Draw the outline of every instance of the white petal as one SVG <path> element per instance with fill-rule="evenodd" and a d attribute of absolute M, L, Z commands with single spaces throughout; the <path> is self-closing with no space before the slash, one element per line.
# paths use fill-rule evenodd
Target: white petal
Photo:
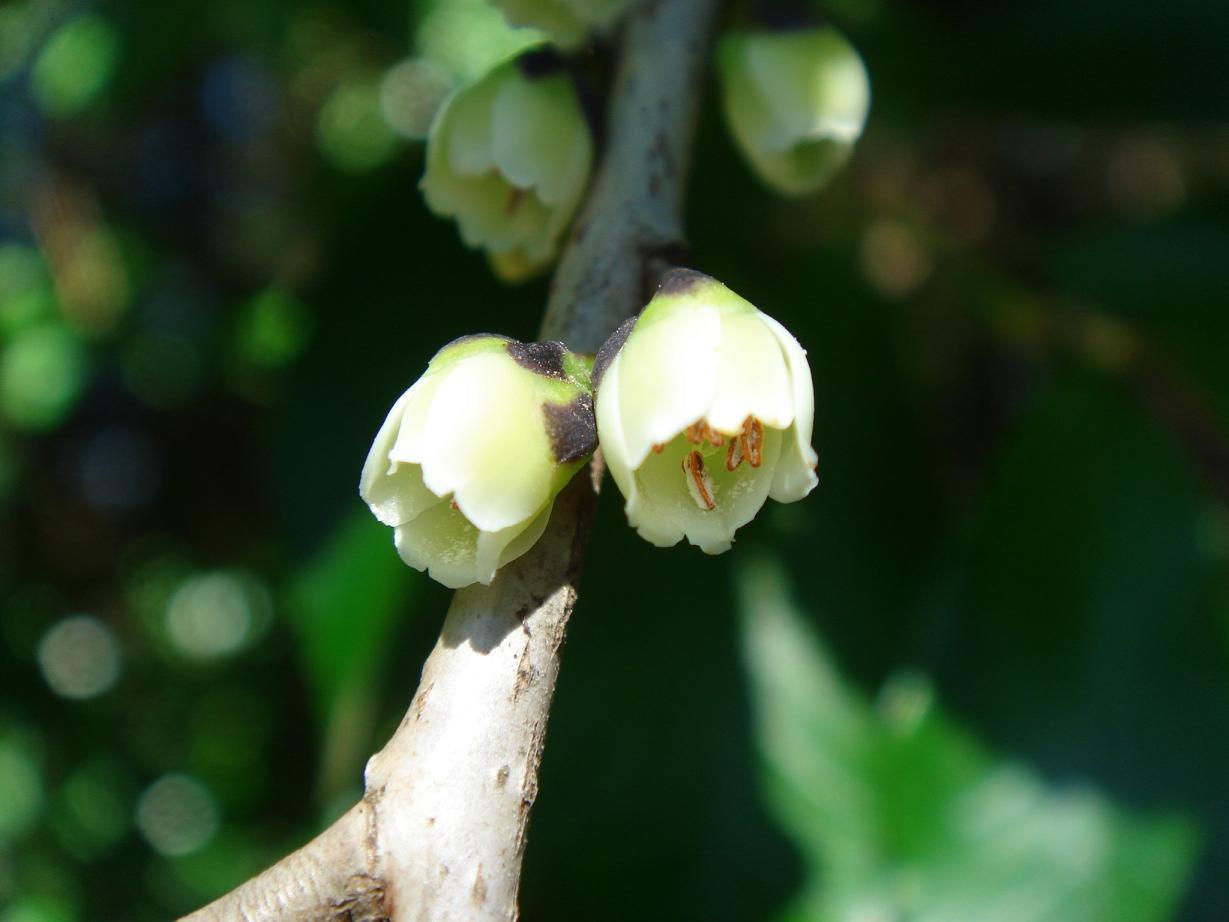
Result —
<path fill-rule="evenodd" d="M 667 442 L 681 431 L 704 416 L 714 401 L 721 336 L 721 318 L 718 311 L 700 304 L 680 302 L 651 323 L 639 322 L 619 355 L 623 365 L 619 401 L 627 463 L 630 469 L 636 469 L 655 445 Z"/>
<path fill-rule="evenodd" d="M 778 322 L 765 315 L 764 319 L 776 337 L 788 364 L 793 392 L 794 422 L 786 434 L 787 439 L 774 475 L 771 493 L 772 498 L 780 502 L 792 502 L 803 498 L 813 490 L 818 481 L 815 471 L 819 459 L 811 444 L 814 414 L 814 392 L 811 374 L 805 352 L 794 337 Z"/>
<path fill-rule="evenodd" d="M 421 391 L 421 381 L 402 394 L 390 411 L 376 437 L 364 465 L 360 480 L 360 496 L 367 502 L 376 518 L 386 525 L 396 526 L 408 521 L 439 500 L 423 485 L 421 472 L 415 464 L 399 464 L 391 457 L 399 434 L 417 414 L 411 412 Z"/>
<path fill-rule="evenodd" d="M 444 375 L 428 370 L 403 396 L 401 419 L 395 438 L 388 452 L 390 463 L 409 464 L 421 464 L 427 455 L 429 418 L 432 402 Z"/>
<path fill-rule="evenodd" d="M 757 311 L 742 313 L 725 313 L 721 319 L 721 338 L 715 397 L 706 415 L 710 425 L 725 434 L 739 433 L 747 416 L 752 415 L 771 428 L 784 429 L 793 422 L 793 398 L 787 364 L 773 331 L 764 322 L 765 316 Z"/>
<path fill-rule="evenodd" d="M 497 531 L 531 518 L 550 498 L 554 466 L 541 414 L 541 395 L 533 379 L 502 352 L 477 353 L 454 366 L 442 378 L 432 400 L 427 427 L 430 438 L 423 461 L 424 483 L 437 495 L 452 494 L 466 517 L 483 531 Z"/>

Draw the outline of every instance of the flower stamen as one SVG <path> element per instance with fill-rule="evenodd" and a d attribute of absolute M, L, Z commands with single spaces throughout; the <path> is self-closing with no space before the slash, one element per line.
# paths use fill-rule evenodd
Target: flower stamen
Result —
<path fill-rule="evenodd" d="M 727 471 L 735 471 L 745 458 L 753 468 L 761 467 L 763 460 L 763 427 L 761 422 L 753 416 L 748 416 L 737 436 L 732 437 L 727 451 L 726 464 Z"/>
<path fill-rule="evenodd" d="M 694 444 L 700 444 L 707 440 L 712 446 L 719 446 L 724 444 L 724 436 L 709 425 L 706 419 L 702 419 L 684 429 L 684 434 L 688 441 Z"/>
<path fill-rule="evenodd" d="M 763 459 L 763 427 L 760 421 L 750 415 L 744 423 L 743 431 L 740 436 L 740 441 L 744 442 L 743 449 L 748 461 L 753 468 L 757 468 L 761 466 Z"/>
<path fill-rule="evenodd" d="M 684 457 L 682 464 L 689 493 L 700 509 L 707 511 L 713 510 L 716 506 L 713 496 L 713 483 L 705 468 L 702 454 L 698 451 L 693 450 Z"/>

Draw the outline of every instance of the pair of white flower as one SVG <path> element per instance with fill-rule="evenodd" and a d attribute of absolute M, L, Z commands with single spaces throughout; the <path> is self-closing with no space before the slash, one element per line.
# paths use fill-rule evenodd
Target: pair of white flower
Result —
<path fill-rule="evenodd" d="M 593 368 L 557 343 L 522 344 L 495 336 L 468 337 L 440 350 L 423 376 L 395 404 L 377 435 L 363 470 L 359 491 L 379 520 L 395 529 L 395 544 L 405 562 L 451 587 L 490 582 L 500 567 L 530 549 L 544 530 L 556 495 L 601 443 L 603 456 L 626 501 L 628 521 L 652 544 L 669 547 L 684 537 L 710 554 L 728 550 L 737 529 L 751 520 L 769 496 L 781 502 L 799 501 L 815 487 L 817 457 L 810 444 L 814 411 L 811 375 L 803 350 L 783 326 L 711 278 L 688 270 L 673 270 L 640 316 L 621 327 L 600 351 Z"/>
<path fill-rule="evenodd" d="M 502 64 L 454 94 L 442 108 L 430 133 L 422 189 L 431 210 L 456 220 L 467 246 L 485 249 L 497 275 L 509 282 L 533 276 L 553 263 L 564 235 L 579 205 L 592 168 L 593 145 L 582 109 L 560 59 L 548 50 L 539 50 Z M 820 188 L 847 159 L 865 123 L 869 101 L 868 76 L 856 51 L 838 32 L 827 28 L 776 32 L 732 32 L 722 40 L 719 56 L 725 114 L 735 141 L 762 180 L 781 193 L 802 194 Z M 531 7 L 543 20 L 586 5 L 558 1 L 551 3 L 506 3 L 510 10 Z M 588 3 L 586 14 L 575 21 L 591 23 L 617 12 L 621 2 Z"/>

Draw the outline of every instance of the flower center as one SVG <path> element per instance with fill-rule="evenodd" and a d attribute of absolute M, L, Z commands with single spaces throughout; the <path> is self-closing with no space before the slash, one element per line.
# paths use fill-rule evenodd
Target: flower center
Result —
<path fill-rule="evenodd" d="M 733 472 L 746 460 L 753 469 L 762 466 L 764 438 L 763 424 L 753 416 L 748 415 L 738 434 L 730 436 L 726 454 L 726 471 Z M 715 493 L 712 477 L 705 468 L 704 455 L 700 449 L 692 449 L 683 458 L 681 464 L 689 494 L 700 510 L 710 511 L 716 508 Z M 725 445 L 725 436 L 711 427 L 704 418 L 684 429 L 683 436 L 693 445 L 701 446 L 705 443 L 715 447 Z M 659 453 L 664 449 L 665 445 L 653 445 L 654 452 Z"/>

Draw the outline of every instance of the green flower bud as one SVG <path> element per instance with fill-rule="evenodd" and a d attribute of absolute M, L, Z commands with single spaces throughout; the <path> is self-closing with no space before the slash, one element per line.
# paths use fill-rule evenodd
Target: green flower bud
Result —
<path fill-rule="evenodd" d="M 593 142 L 569 77 L 542 51 L 499 65 L 474 82 L 460 87 L 443 105 L 429 134 L 425 173 L 420 185 L 428 205 L 438 215 L 456 218 L 463 241 L 470 247 L 486 249 L 495 272 L 507 281 L 520 281 L 546 268 L 556 257 L 562 236 L 581 201 L 593 160 Z"/>
<path fill-rule="evenodd" d="M 476 582 L 489 584 L 500 567 L 529 550 L 545 529 L 555 496 L 596 449 L 596 436 L 588 365 L 557 342 L 523 344 L 493 334 L 458 339 L 435 355 L 423 376 L 397 400 L 376 436 L 361 475 L 359 493 L 379 520 L 395 529 L 395 546 L 405 563 L 456 589 Z"/>
<path fill-rule="evenodd" d="M 711 555 L 729 550 L 736 529 L 752 520 L 769 495 L 782 503 L 803 499 L 816 485 L 817 456 L 810 444 L 814 408 L 811 376 L 805 353 L 788 330 L 718 282 L 696 271 L 672 270 L 640 316 L 621 327 L 599 353 L 595 369 L 597 426 L 605 461 L 625 498 L 628 520 L 650 543 L 669 547 L 684 537 Z"/>
<path fill-rule="evenodd" d="M 763 31 L 729 33 L 720 42 L 718 57 L 726 119 L 739 148 L 764 183 L 784 194 L 797 195 L 821 189 L 849 157 L 866 121 L 870 98 L 869 78 L 859 54 L 841 34 L 829 27 L 777 32 Z"/>
<path fill-rule="evenodd" d="M 513 26 L 538 28 L 543 31 L 560 47 L 572 49 L 582 45 L 589 31 L 605 31 L 629 5 L 629 0 L 494 0 L 495 5 L 502 9 L 508 22 Z"/>

